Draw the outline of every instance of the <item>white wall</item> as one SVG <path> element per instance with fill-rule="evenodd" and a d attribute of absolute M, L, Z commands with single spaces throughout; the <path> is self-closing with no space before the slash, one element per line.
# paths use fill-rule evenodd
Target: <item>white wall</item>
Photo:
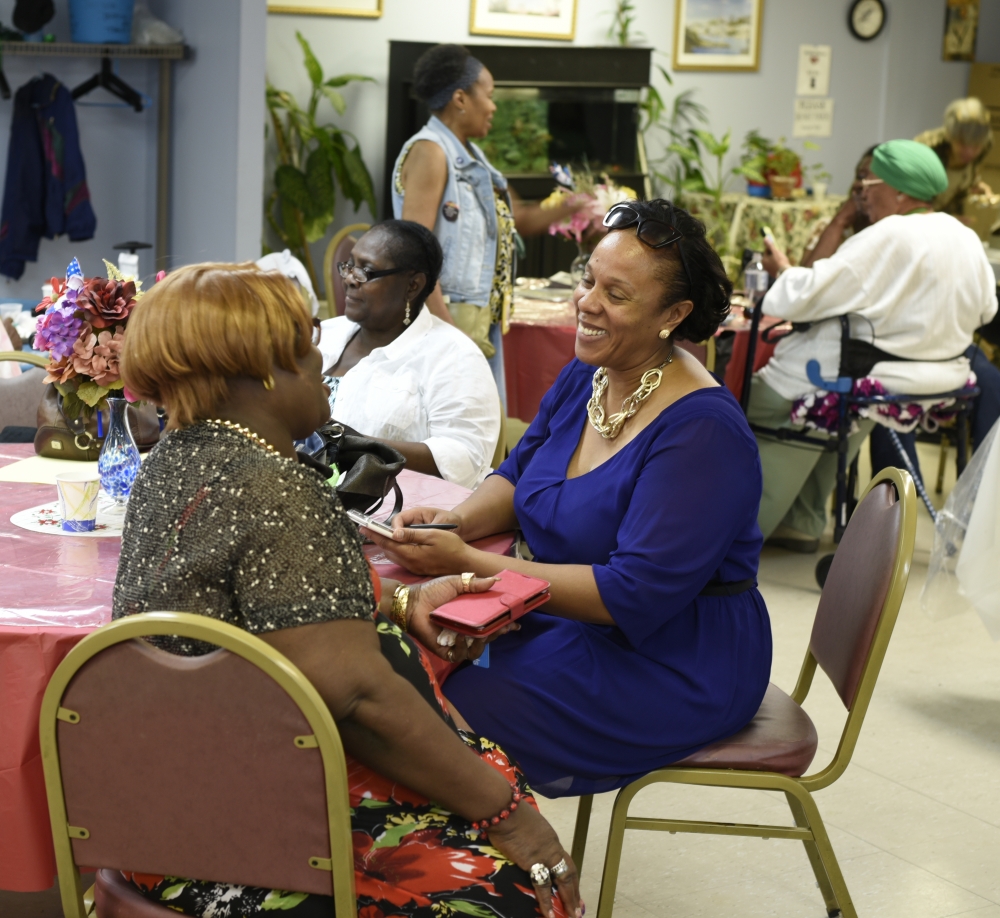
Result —
<path fill-rule="evenodd" d="M 238 260 L 257 257 L 260 250 L 261 210 L 260 194 L 263 178 L 263 63 L 266 38 L 265 0 L 153 0 L 150 5 L 156 14 L 184 32 L 186 42 L 195 49 L 193 59 L 174 63 L 174 106 L 172 234 L 172 265 L 207 259 Z M 27 264 L 21 280 L 0 279 L 0 297 L 28 298 L 40 295 L 41 284 L 53 275 L 61 275 L 71 257 L 78 256 L 87 274 L 103 274 L 102 256 L 115 262 L 114 244 L 133 239 L 154 243 L 158 62 L 119 61 L 118 72 L 123 79 L 153 100 L 141 114 L 129 108 L 86 105 L 119 101 L 100 89 L 78 102 L 77 120 L 97 227 L 95 239 L 71 244 L 66 237 L 41 241 L 38 262 Z M 61 58 L 23 58 L 4 56 L 2 66 L 13 91 L 41 72 L 50 72 L 71 88 L 89 78 L 100 67 L 97 59 Z M 0 101 L 0 175 L 5 175 L 12 101 Z M 70 39 L 66 2 L 56 2 L 57 16 L 46 28 L 60 40 Z M 15 0 L 0 0 L 0 20 L 9 26 Z M 154 271 L 152 251 L 141 253 L 140 270 L 148 278 Z"/>
<path fill-rule="evenodd" d="M 675 73 L 672 92 L 695 88 L 697 100 L 708 108 L 714 133 L 732 129 L 736 147 L 749 128 L 758 128 L 766 135 L 791 137 L 798 46 L 803 43 L 833 46 L 831 94 L 835 101 L 834 132 L 807 161 L 822 161 L 833 176 L 832 189 L 841 191 L 850 180 L 857 157 L 870 144 L 894 137 L 907 137 L 939 124 L 945 104 L 966 92 L 969 65 L 940 60 L 944 0 L 886 0 L 888 19 L 884 32 L 874 41 L 862 44 L 850 35 L 845 21 L 851 0 L 765 0 L 760 71 L 755 73 Z M 378 82 L 347 87 L 348 111 L 339 123 L 356 133 L 379 194 L 382 186 L 389 40 L 476 43 L 526 43 L 522 40 L 469 36 L 469 0 L 385 0 L 381 19 L 278 15 L 268 16 L 267 76 L 271 82 L 304 98 L 308 86 L 294 32 L 300 29 L 309 41 L 328 74 L 351 72 L 373 76 Z M 672 45 L 674 5 L 668 0 L 636 0 L 637 25 L 647 44 L 667 53 Z M 612 0 L 579 0 L 576 45 L 606 44 Z M 1000 0 L 983 0 L 980 58 L 1000 60 Z M 337 226 L 356 219 L 349 202 L 338 204 Z M 323 242 L 314 245 L 314 258 L 322 258 Z M 666 56 L 654 56 L 659 63 L 668 63 Z"/>

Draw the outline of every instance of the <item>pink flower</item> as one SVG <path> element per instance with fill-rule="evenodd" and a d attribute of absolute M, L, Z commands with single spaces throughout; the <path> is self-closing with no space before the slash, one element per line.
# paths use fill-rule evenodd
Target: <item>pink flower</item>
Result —
<path fill-rule="evenodd" d="M 104 330 L 97 334 L 97 344 L 93 348 L 92 368 L 91 375 L 95 382 L 102 387 L 107 387 L 120 379 L 120 357 L 124 334 L 124 329 L 119 325 L 114 331 Z"/>

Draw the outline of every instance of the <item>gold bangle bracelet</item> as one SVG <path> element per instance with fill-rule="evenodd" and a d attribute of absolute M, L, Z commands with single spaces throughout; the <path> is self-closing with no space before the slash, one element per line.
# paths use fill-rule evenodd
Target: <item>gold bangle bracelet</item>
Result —
<path fill-rule="evenodd" d="M 393 594 L 390 614 L 390 618 L 404 633 L 408 632 L 408 623 L 407 610 L 409 602 L 410 586 L 403 584 L 399 584 L 396 588 Z"/>

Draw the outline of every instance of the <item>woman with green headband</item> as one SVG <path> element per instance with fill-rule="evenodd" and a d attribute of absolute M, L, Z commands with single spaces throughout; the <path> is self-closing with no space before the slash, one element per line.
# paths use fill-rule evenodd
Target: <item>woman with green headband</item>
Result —
<path fill-rule="evenodd" d="M 770 362 L 753 377 L 748 416 L 751 423 L 770 428 L 789 426 L 793 402 L 817 390 L 806 376 L 806 362 L 818 359 L 824 379 L 839 376 L 841 329 L 837 316 L 851 315 L 852 336 L 874 345 L 883 355 L 868 372 L 890 392 L 923 395 L 962 388 L 970 376 L 968 352 L 976 329 L 989 321 L 997 312 L 996 280 L 977 234 L 946 213 L 934 213 L 930 202 L 948 186 L 945 169 L 931 148 L 911 140 L 894 140 L 877 146 L 872 158 L 870 177 L 863 180 L 862 201 L 872 225 L 847 239 L 831 257 L 817 260 L 810 268 L 792 266 L 788 258 L 768 240 L 764 265 L 777 279 L 764 300 L 763 313 L 795 322 L 813 323 L 809 329 L 780 341 Z M 835 482 L 836 454 L 824 451 L 819 438 L 816 448 L 757 435 L 765 480 L 758 522 L 765 538 L 773 545 L 801 552 L 816 551 L 826 523 L 826 504 Z M 859 418 L 858 431 L 849 439 L 849 458 L 853 459 L 874 422 Z M 973 421 L 976 428 L 987 423 L 992 406 Z"/>

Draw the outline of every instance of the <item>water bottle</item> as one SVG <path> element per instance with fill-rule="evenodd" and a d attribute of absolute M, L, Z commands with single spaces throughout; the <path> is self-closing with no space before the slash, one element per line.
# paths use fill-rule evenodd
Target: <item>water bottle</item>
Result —
<path fill-rule="evenodd" d="M 758 253 L 754 253 L 754 255 L 745 267 L 745 287 L 748 294 L 755 302 L 759 301 L 768 290 L 770 278 L 761 261 L 762 256 Z"/>

